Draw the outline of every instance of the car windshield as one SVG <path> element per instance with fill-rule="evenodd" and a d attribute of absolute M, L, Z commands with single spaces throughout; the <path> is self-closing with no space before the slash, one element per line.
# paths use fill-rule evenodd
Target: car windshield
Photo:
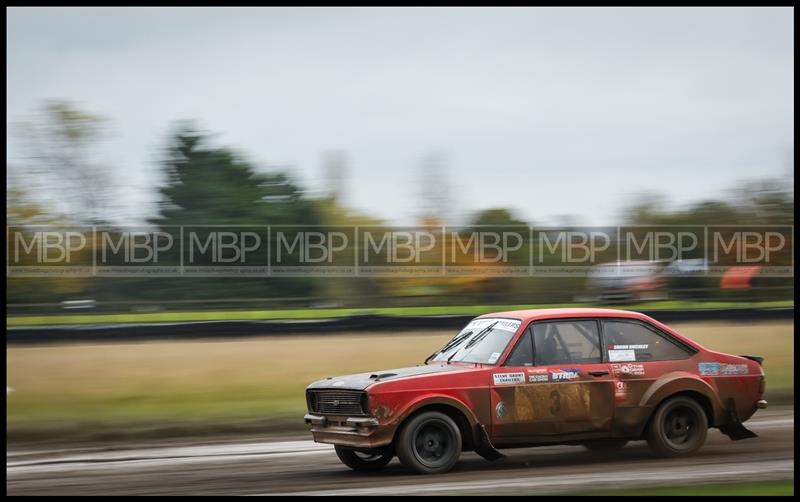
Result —
<path fill-rule="evenodd" d="M 488 318 L 481 318 L 472 321 L 449 342 L 433 356 L 432 361 L 437 362 L 465 362 L 489 364 L 495 364 L 522 322 L 514 319 Z"/>

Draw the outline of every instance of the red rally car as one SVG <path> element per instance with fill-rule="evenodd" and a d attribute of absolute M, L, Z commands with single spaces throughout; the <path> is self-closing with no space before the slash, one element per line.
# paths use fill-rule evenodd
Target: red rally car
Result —
<path fill-rule="evenodd" d="M 645 439 L 658 456 L 690 455 L 703 445 L 709 427 L 715 427 L 735 441 L 756 436 L 741 424 L 764 407 L 765 379 L 761 357 L 730 355 L 709 350 L 646 315 L 622 310 L 576 308 L 511 311 L 484 315 L 473 320 L 421 366 L 328 378 L 310 384 L 306 391 L 308 413 L 304 416 L 316 442 L 331 443 L 342 462 L 355 470 L 379 470 L 396 455 L 404 466 L 421 473 L 439 473 L 452 469 L 462 451 L 474 451 L 490 461 L 502 457 L 497 449 L 558 444 L 581 444 L 592 450 L 619 450 L 630 440 Z"/>

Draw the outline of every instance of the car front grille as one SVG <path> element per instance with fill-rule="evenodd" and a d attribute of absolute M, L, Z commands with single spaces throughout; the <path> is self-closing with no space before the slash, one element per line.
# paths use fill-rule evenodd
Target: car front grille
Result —
<path fill-rule="evenodd" d="M 322 389 L 307 391 L 307 400 L 309 412 L 322 414 L 337 415 L 358 416 L 367 414 L 365 410 L 366 393 L 362 391 L 350 390 L 341 390 Z"/>

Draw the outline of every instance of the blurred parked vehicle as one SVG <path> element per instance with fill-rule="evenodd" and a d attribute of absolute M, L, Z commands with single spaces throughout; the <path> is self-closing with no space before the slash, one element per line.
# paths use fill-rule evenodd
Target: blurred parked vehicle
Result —
<path fill-rule="evenodd" d="M 754 278 L 758 276 L 761 271 L 761 266 L 732 266 L 725 272 L 720 280 L 720 287 L 724 290 L 746 290 L 751 288 Z"/>
<path fill-rule="evenodd" d="M 665 288 L 666 282 L 663 262 L 655 261 L 626 261 L 624 262 L 613 262 L 596 265 L 589 273 L 587 283 L 588 293 L 592 300 L 599 301 L 618 301 L 663 299 L 667 296 Z"/>
<path fill-rule="evenodd" d="M 716 289 L 717 285 L 715 279 L 706 275 L 709 270 L 709 261 L 703 258 L 691 259 L 675 260 L 665 266 L 664 271 L 667 293 L 670 298 L 691 299 L 697 299 L 709 294 L 709 291 Z"/>

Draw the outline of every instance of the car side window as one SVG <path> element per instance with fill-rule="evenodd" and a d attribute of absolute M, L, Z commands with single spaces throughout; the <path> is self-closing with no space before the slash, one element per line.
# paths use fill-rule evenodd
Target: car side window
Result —
<path fill-rule="evenodd" d="M 533 328 L 534 361 L 536 366 L 542 366 L 560 364 L 587 364 L 600 363 L 602 356 L 597 322 L 592 320 L 552 321 L 534 323 Z"/>
<path fill-rule="evenodd" d="M 660 361 L 684 359 L 690 356 L 688 352 L 655 331 L 640 323 L 619 321 L 605 321 L 603 325 L 604 337 L 606 345 L 607 357 L 608 362 L 653 361 Z"/>
<path fill-rule="evenodd" d="M 505 364 L 507 366 L 533 366 L 533 351 L 531 337 L 531 329 L 529 326 L 520 338 Z"/>

